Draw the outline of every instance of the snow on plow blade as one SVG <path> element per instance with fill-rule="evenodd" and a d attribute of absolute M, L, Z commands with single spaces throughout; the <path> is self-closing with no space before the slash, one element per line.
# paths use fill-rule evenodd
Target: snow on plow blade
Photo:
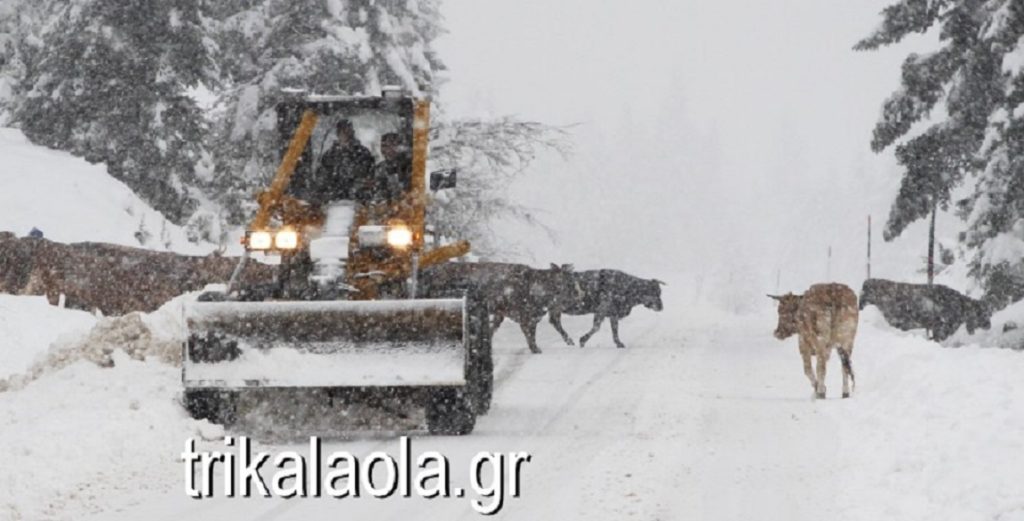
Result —
<path fill-rule="evenodd" d="M 462 385 L 466 384 L 465 303 L 463 299 L 421 299 L 417 300 L 359 301 L 195 302 L 186 309 L 187 339 L 183 363 L 184 386 L 193 388 L 435 386 Z"/>

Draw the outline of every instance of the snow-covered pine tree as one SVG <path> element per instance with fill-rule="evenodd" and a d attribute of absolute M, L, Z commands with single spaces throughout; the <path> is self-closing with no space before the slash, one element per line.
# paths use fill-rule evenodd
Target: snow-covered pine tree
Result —
<path fill-rule="evenodd" d="M 995 2 L 985 32 L 993 47 L 1002 55 L 1001 64 L 1006 92 L 1002 102 L 988 117 L 989 129 L 979 154 L 984 163 L 972 196 L 959 203 L 960 214 L 968 221 L 968 229 L 963 235 L 963 242 L 972 253 L 970 266 L 972 275 L 984 285 L 987 295 L 993 304 L 1000 307 L 1024 297 L 1024 39 L 1024 4 L 1008 0 Z"/>
<path fill-rule="evenodd" d="M 910 222 L 925 215 L 921 211 L 932 193 L 938 190 L 942 202 L 948 201 L 949 191 L 965 180 L 965 172 L 974 175 L 973 194 L 957 203 L 957 214 L 967 221 L 967 230 L 960 236 L 973 277 L 982 284 L 991 303 L 999 308 L 1024 296 L 1024 111 L 1024 4 L 1013 0 L 905 0 L 885 10 L 883 28 L 857 46 L 868 49 L 893 43 L 912 32 L 923 32 L 935 24 L 941 24 L 942 49 L 925 58 L 910 56 L 904 66 L 904 87 L 886 103 L 884 115 L 876 130 L 873 147 L 880 151 L 907 134 L 911 126 L 942 100 L 949 115 L 897 148 L 897 156 L 907 169 L 900 195 L 895 202 L 886 235 L 893 238 Z"/>
<path fill-rule="evenodd" d="M 1003 100 L 1003 76 L 1000 69 L 1001 53 L 984 31 L 991 17 L 995 2 L 983 0 L 903 0 L 883 10 L 883 22 L 876 32 L 856 45 L 854 49 L 869 50 L 896 43 L 912 33 L 924 33 L 938 23 L 941 49 L 926 55 L 910 54 L 902 67 L 902 86 L 884 104 L 882 117 L 875 129 L 871 146 L 877 153 L 896 144 L 896 158 L 904 168 L 903 179 L 884 231 L 885 240 L 893 240 L 911 223 L 928 215 L 934 202 L 946 207 L 950 201 L 951 190 L 962 182 L 967 174 L 979 170 L 977 154 L 984 140 L 989 116 Z M 941 100 L 946 113 L 917 135 L 909 136 L 912 125 L 926 119 Z"/>
<path fill-rule="evenodd" d="M 25 97 L 25 77 L 28 71 L 28 65 L 35 62 L 38 55 L 42 52 L 40 35 L 48 22 L 59 8 L 58 2 L 51 0 L 42 0 L 35 2 L 27 0 L 1 0 L 0 5 L 0 122 L 6 125 L 11 122 L 14 111 Z"/>
<path fill-rule="evenodd" d="M 199 0 L 71 0 L 53 3 L 57 15 L 47 22 L 38 39 L 28 45 L 38 45 L 39 52 L 26 65 L 24 98 L 13 111 L 16 121 L 33 142 L 75 153 L 91 161 L 106 163 L 110 172 L 174 222 L 183 222 L 196 205 L 189 191 L 205 140 L 203 120 L 188 90 L 211 78 L 212 42 L 205 38 Z"/>

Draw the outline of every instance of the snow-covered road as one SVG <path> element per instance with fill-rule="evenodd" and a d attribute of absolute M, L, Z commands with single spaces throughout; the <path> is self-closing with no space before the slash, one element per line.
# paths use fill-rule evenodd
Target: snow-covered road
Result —
<path fill-rule="evenodd" d="M 498 517 L 509 519 L 908 519 L 1023 519 L 1024 503 L 1017 484 L 1024 482 L 1024 390 L 1014 385 L 1024 366 L 1020 353 L 993 349 L 942 349 L 917 337 L 897 334 L 874 325 L 877 318 L 868 313 L 853 357 L 859 385 L 853 400 L 840 400 L 838 361 L 833 360 L 828 401 L 812 401 L 793 342 L 780 343 L 769 335 L 774 323 L 768 314 L 731 320 L 688 320 L 684 311 L 672 310 L 659 314 L 641 311 L 623 323 L 622 334 L 630 348 L 615 350 L 605 330 L 585 349 L 563 346 L 547 326 L 542 326 L 542 356 L 527 353 L 517 327 L 504 326 L 496 338 L 498 383 L 493 409 L 467 437 L 432 437 L 412 431 L 413 454 L 435 449 L 450 458 L 453 484 L 467 488 L 466 497 L 428 500 L 416 498 L 301 499 L 190 499 L 184 495 L 183 466 L 178 458 L 186 438 L 202 430 L 173 403 L 176 371 L 151 363 L 123 361 L 113 370 L 73 366 L 19 391 L 0 395 L 0 413 L 17 426 L 0 435 L 0 441 L 40 453 L 46 450 L 36 439 L 75 441 L 74 430 L 59 424 L 60 406 L 39 403 L 53 412 L 21 410 L 14 401 L 84 402 L 107 399 L 112 405 L 94 404 L 93 415 L 74 415 L 81 451 L 62 456 L 72 469 L 65 483 L 45 481 L 60 474 L 29 468 L 6 485 L 11 492 L 22 492 L 35 479 L 32 498 L 15 499 L 1 514 L 16 519 L 174 520 L 475 519 L 466 469 L 475 453 L 527 451 L 533 459 L 522 467 L 522 497 L 507 499 Z M 305 452 L 308 435 L 325 434 L 324 453 L 344 450 L 363 457 L 376 450 L 398 456 L 398 432 L 329 432 L 330 418 L 245 424 L 228 432 L 257 438 L 256 450 Z M 55 499 L 51 508 L 35 508 L 48 489 L 58 496 L 74 489 L 76 497 Z M 224 450 L 222 441 L 201 441 L 199 449 Z M 125 437 L 94 448 L 90 444 L 119 432 Z M 568 322 L 569 331 L 585 331 L 586 319 Z M 133 384 L 143 387 L 137 399 L 122 397 Z M 73 390 L 84 396 L 53 396 Z"/>

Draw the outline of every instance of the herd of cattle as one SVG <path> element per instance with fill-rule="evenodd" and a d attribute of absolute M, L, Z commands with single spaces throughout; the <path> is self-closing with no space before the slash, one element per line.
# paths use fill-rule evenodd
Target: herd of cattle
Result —
<path fill-rule="evenodd" d="M 964 324 L 969 333 L 990 327 L 991 310 L 985 303 L 968 297 L 946 286 L 903 283 L 880 279 L 868 279 L 863 285 L 860 297 L 848 286 L 834 283 L 813 285 L 802 295 L 768 295 L 778 301 L 778 322 L 774 335 L 781 340 L 796 335 L 805 373 L 817 399 L 826 397 L 826 366 L 834 348 L 840 357 L 843 379 L 842 397 L 848 398 L 855 383 L 852 354 L 861 309 L 868 305 L 875 305 L 889 324 L 902 330 L 927 329 L 934 340 L 945 340 Z M 532 352 L 540 353 L 536 338 L 537 327 L 545 315 L 568 345 L 575 343 L 561 325 L 561 315 L 594 315 L 593 327 L 578 340 L 582 348 L 608 318 L 616 347 L 625 347 L 619 336 L 619 321 L 630 314 L 634 307 L 641 306 L 657 311 L 662 310 L 661 280 L 640 278 L 615 270 L 575 271 L 571 265 L 553 265 L 543 270 L 520 264 L 485 262 L 481 263 L 450 263 L 428 269 L 422 274 L 426 291 L 433 285 L 446 288 L 461 287 L 477 292 L 477 296 L 490 304 L 493 317 L 492 332 L 507 318 L 518 323 Z"/>
<path fill-rule="evenodd" d="M 832 349 L 836 349 L 841 360 L 843 373 L 843 398 L 850 397 L 850 384 L 855 383 L 852 365 L 852 352 L 858 324 L 859 311 L 867 305 L 875 305 L 889 324 L 904 331 L 923 328 L 931 332 L 932 338 L 940 341 L 946 339 L 963 325 L 972 334 L 977 329 L 990 329 L 992 311 L 985 303 L 968 297 L 946 286 L 903 283 L 880 279 L 869 279 L 864 282 L 858 305 L 858 297 L 850 287 L 840 284 L 814 284 L 802 295 L 767 295 L 778 302 L 778 322 L 774 335 L 781 340 L 796 334 L 805 373 L 811 384 L 816 398 L 824 398 L 826 393 L 825 380 L 827 363 Z M 816 368 L 812 368 L 812 357 L 816 359 Z"/>

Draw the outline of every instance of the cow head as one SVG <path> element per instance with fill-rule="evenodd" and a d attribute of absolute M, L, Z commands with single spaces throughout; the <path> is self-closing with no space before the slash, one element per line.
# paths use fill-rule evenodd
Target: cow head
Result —
<path fill-rule="evenodd" d="M 661 298 L 661 290 L 660 286 L 667 284 L 657 279 L 652 279 L 644 281 L 644 286 L 639 293 L 639 300 L 641 304 L 650 309 L 656 311 L 660 311 L 664 308 Z"/>
<path fill-rule="evenodd" d="M 798 324 L 797 317 L 803 295 L 795 295 L 790 293 L 783 296 L 767 295 L 778 302 L 778 323 L 773 335 L 778 339 L 782 340 L 787 338 L 798 332 Z"/>
<path fill-rule="evenodd" d="M 971 302 L 975 305 L 970 306 L 966 314 L 965 322 L 966 328 L 969 334 L 973 334 L 976 329 L 990 329 L 991 325 L 991 312 L 988 307 L 984 302 Z"/>

